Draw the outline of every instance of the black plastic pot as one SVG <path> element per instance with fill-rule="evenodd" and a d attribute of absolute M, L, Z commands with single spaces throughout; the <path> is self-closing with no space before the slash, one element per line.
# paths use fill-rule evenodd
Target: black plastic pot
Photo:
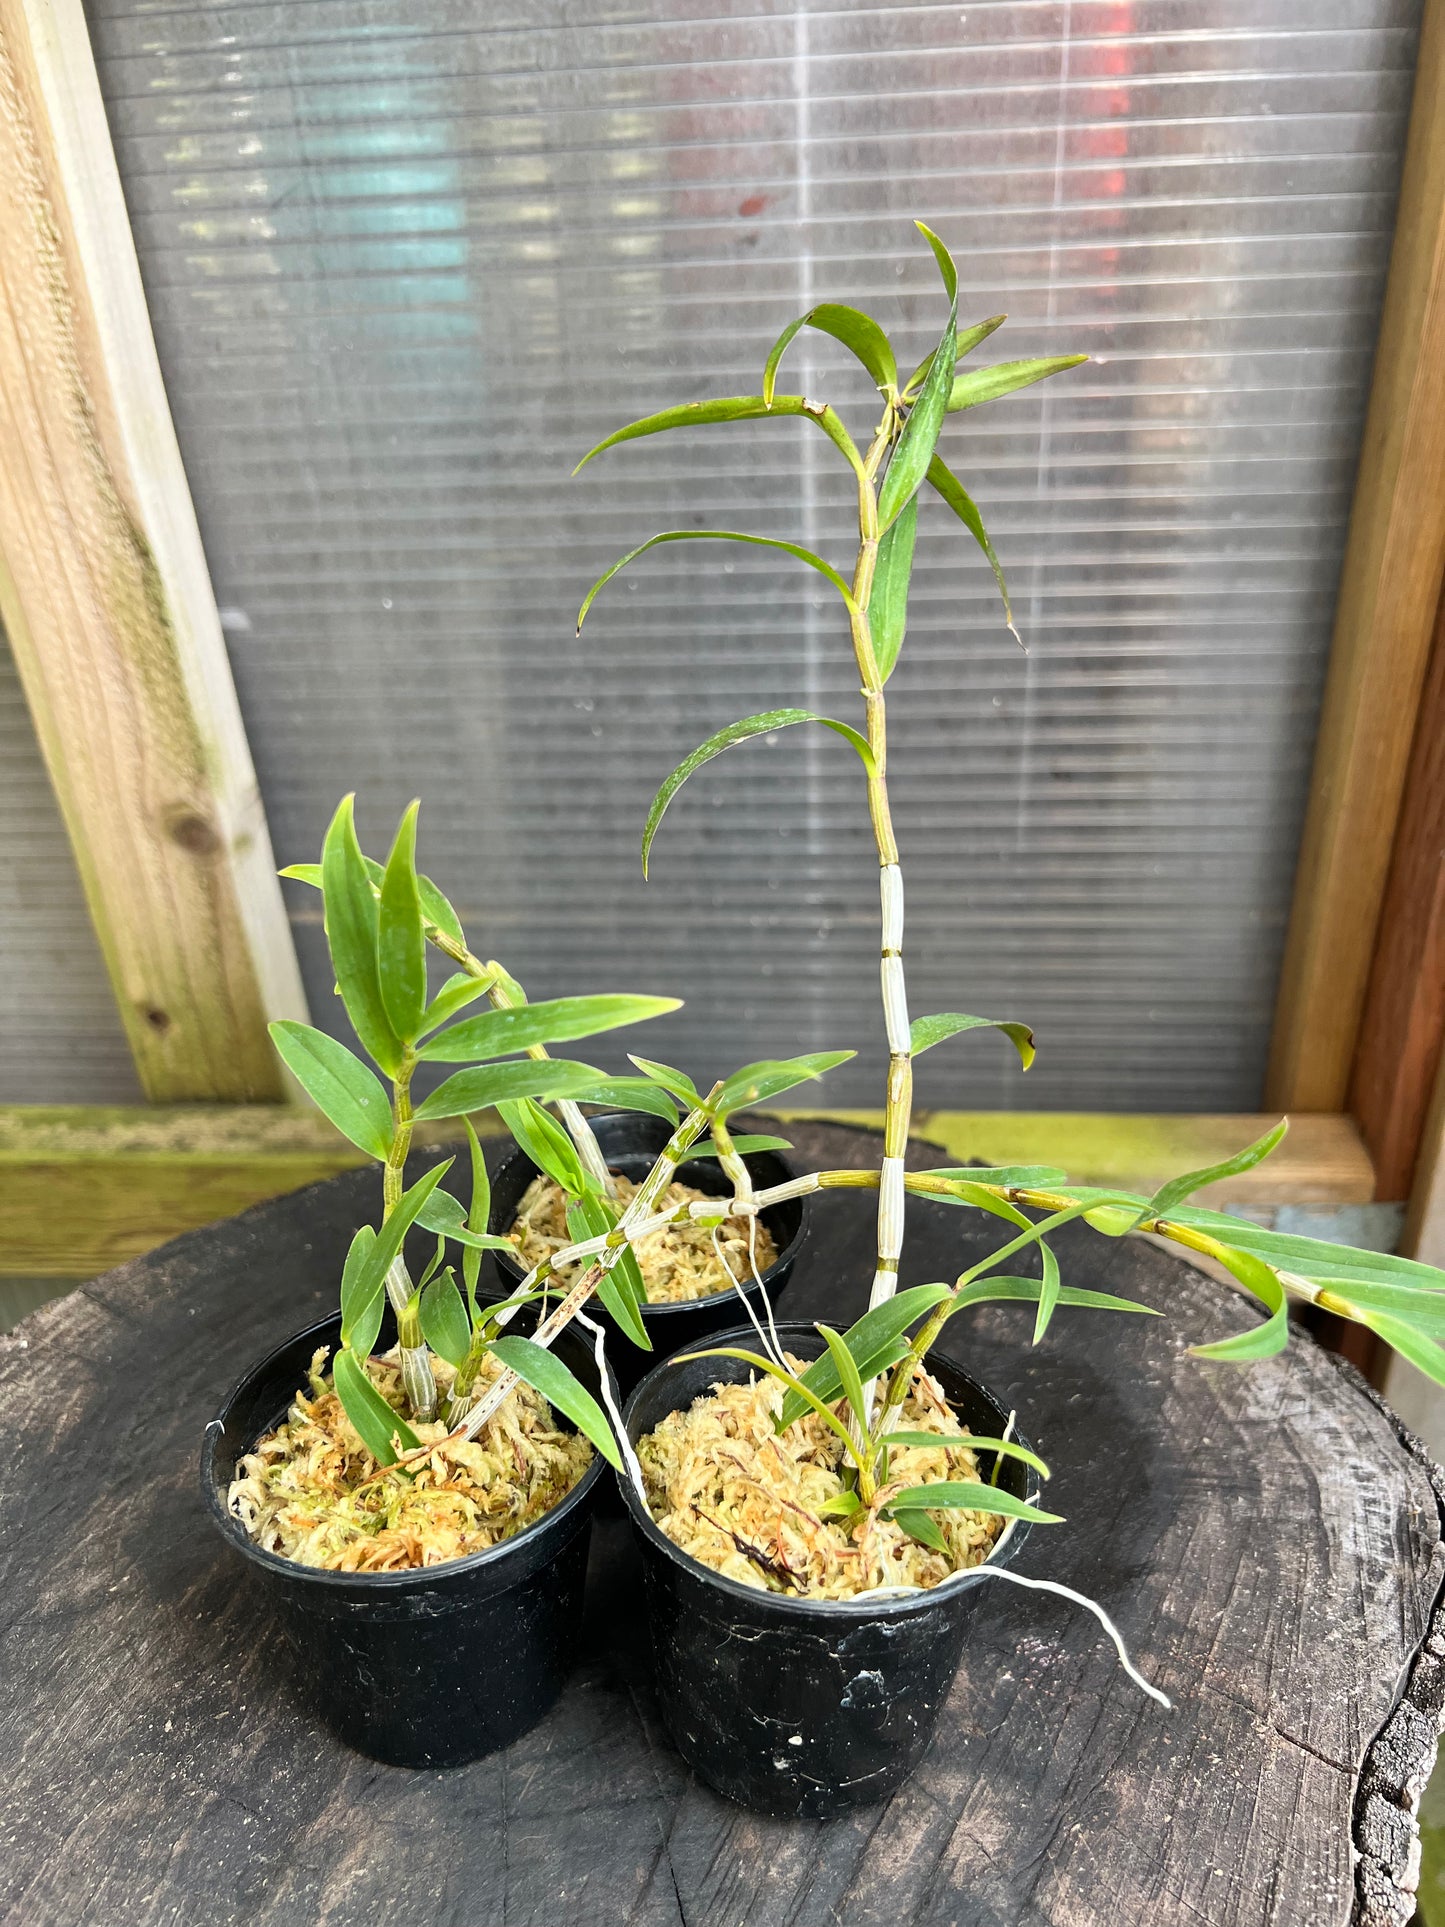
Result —
<path fill-rule="evenodd" d="M 506 1746 L 532 1727 L 551 1707 L 571 1667 L 580 1627 L 592 1512 L 605 1461 L 598 1455 L 575 1487 L 541 1520 L 495 1547 L 430 1568 L 383 1574 L 356 1574 L 310 1569 L 259 1548 L 227 1510 L 226 1497 L 239 1457 L 284 1417 L 318 1345 L 339 1343 L 339 1317 L 331 1317 L 295 1335 L 245 1375 L 205 1434 L 201 1468 L 203 1496 L 223 1537 L 267 1596 L 295 1660 L 297 1686 L 317 1717 L 346 1743 L 372 1758 L 403 1767 L 440 1767 L 464 1764 Z M 571 1331 L 562 1333 L 554 1349 L 596 1396 L 599 1389 L 594 1353 Z M 379 1344 L 389 1346 L 395 1335 L 389 1310 Z"/>
<path fill-rule="evenodd" d="M 708 1341 L 719 1331 L 737 1323 L 742 1313 L 738 1290 L 726 1289 L 705 1298 L 679 1303 L 646 1304 L 641 1309 L 641 1319 L 653 1345 L 650 1354 L 633 1343 L 596 1302 L 587 1309 L 607 1327 L 607 1355 L 624 1393 L 630 1390 L 658 1358 Z M 610 1168 L 636 1182 L 647 1176 L 672 1133 L 666 1121 L 644 1113 L 616 1112 L 598 1115 L 589 1120 Z M 774 1307 L 790 1278 L 806 1237 L 808 1198 L 792 1198 L 759 1214 L 774 1239 L 779 1257 L 761 1273 L 761 1287 L 752 1279 L 738 1287 L 765 1326 L 767 1318 L 761 1303 L 763 1290 Z M 522 1197 L 539 1172 L 536 1164 L 518 1147 L 504 1161 L 493 1177 L 489 1229 L 498 1236 L 511 1231 Z M 711 1195 L 728 1195 L 732 1189 L 716 1158 L 689 1160 L 679 1167 L 678 1180 Z M 797 1175 L 780 1154 L 765 1152 L 749 1154 L 744 1160 L 758 1191 L 782 1184 Z M 493 1253 L 500 1278 L 483 1293 L 495 1299 L 510 1296 L 526 1273 L 507 1253 Z"/>
<path fill-rule="evenodd" d="M 847 1602 L 807 1601 L 749 1588 L 693 1560 L 661 1532 L 629 1480 L 619 1480 L 641 1555 L 659 1701 L 668 1731 L 684 1760 L 717 1791 L 746 1807 L 776 1816 L 826 1818 L 888 1798 L 918 1765 L 958 1667 L 983 1580 L 968 1572 L 924 1592 Z M 717 1382 L 745 1380 L 750 1368 L 738 1360 L 704 1359 L 685 1364 L 663 1361 L 636 1387 L 623 1416 L 633 1444 L 674 1411 L 685 1408 Z M 987 1389 L 944 1357 L 930 1353 L 928 1363 L 958 1417 L 979 1435 L 1001 1436 L 1009 1413 Z M 824 1345 L 812 1326 L 779 1326 L 785 1349 L 811 1359 Z M 1027 1467 L 1007 1458 L 1001 1485 L 1024 1497 Z M 1009 1563 L 1028 1534 L 1019 1521 L 990 1563 Z M 721 1333 L 719 1343 L 756 1343 L 750 1331 Z M 992 1476 L 992 1455 L 984 1455 L 983 1476 Z"/>

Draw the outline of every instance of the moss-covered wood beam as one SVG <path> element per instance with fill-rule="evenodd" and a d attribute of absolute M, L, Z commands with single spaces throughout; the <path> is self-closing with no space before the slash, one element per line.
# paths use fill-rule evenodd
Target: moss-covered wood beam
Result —
<path fill-rule="evenodd" d="M 0 1276 L 84 1278 L 143 1252 L 173 1236 L 366 1161 L 316 1113 L 274 1105 L 124 1107 L 13 1107 L 0 1112 Z M 1148 1189 L 1167 1176 L 1216 1161 L 1259 1135 L 1271 1120 L 1254 1116 L 1171 1116 L 937 1112 L 917 1114 L 914 1132 L 942 1145 L 953 1161 L 1057 1163 L 1078 1180 Z M 1280 1151 L 1265 1166 L 1206 1197 L 1255 1202 L 1362 1202 L 1374 1195 L 1371 1166 L 1352 1121 L 1339 1115 L 1298 1117 Z M 866 1112 L 810 1112 L 806 1114 L 877 1126 L 882 1117 Z M 455 1135 L 455 1125 L 433 1126 L 432 1143 Z M 490 1115 L 477 1119 L 480 1130 L 500 1128 Z"/>

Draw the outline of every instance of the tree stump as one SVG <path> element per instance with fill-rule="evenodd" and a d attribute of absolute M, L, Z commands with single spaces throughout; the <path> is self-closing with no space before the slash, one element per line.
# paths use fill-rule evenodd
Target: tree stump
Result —
<path fill-rule="evenodd" d="M 827 1823 L 770 1821 L 731 1806 L 694 1781 L 670 1748 L 654 1709 L 633 1556 L 620 1518 L 598 1521 L 583 1659 L 555 1711 L 509 1752 L 445 1774 L 390 1770 L 344 1750 L 300 1716 L 262 1615 L 201 1511 L 196 1470 L 202 1428 L 250 1361 L 333 1305 L 350 1231 L 378 1202 L 370 1171 L 346 1175 L 182 1238 L 42 1310 L 0 1345 L 0 1573 L 4 1681 L 0 1919 L 30 1927 L 449 1924 L 459 1927 L 953 1927 L 1023 1922 L 1105 1927 L 1403 1922 L 1412 1907 L 1416 1799 L 1433 1762 L 1445 1693 L 1445 1633 L 1435 1611 L 1445 1564 L 1439 1478 L 1421 1449 L 1356 1375 L 1298 1333 L 1284 1357 L 1242 1368 L 1194 1360 L 1186 1346 L 1233 1332 L 1255 1315 L 1243 1299 L 1153 1245 L 1071 1230 L 1056 1241 L 1067 1281 L 1143 1299 L 1167 1315 L 1156 1319 L 1062 1309 L 1041 1349 L 1029 1349 L 1030 1307 L 991 1307 L 956 1321 L 945 1344 L 1009 1401 L 1055 1471 L 1047 1501 L 1068 1523 L 1034 1531 L 1019 1568 L 1090 1593 L 1115 1617 L 1137 1663 L 1175 1702 L 1166 1714 L 1131 1685 L 1093 1618 L 1056 1597 L 997 1584 L 986 1591 L 958 1681 L 925 1764 L 888 1806 Z M 789 1315 L 848 1321 L 863 1307 L 870 1268 L 872 1195 L 836 1192 L 814 1200 L 812 1237 L 784 1306 Z M 950 1278 L 1001 1235 L 974 1212 L 912 1204 L 904 1283 Z M 878 1139 L 840 1126 L 789 1126 L 804 1168 L 877 1160 Z"/>

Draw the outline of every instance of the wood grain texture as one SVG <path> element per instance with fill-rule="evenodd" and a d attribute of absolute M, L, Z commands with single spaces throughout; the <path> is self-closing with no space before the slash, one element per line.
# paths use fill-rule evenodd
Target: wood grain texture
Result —
<path fill-rule="evenodd" d="M 1413 730 L 1445 565 L 1445 0 L 1426 0 L 1396 230 L 1337 606 L 1332 652 L 1275 1021 L 1265 1103 L 1289 1110 L 1336 1111 L 1344 1107 Z"/>
<path fill-rule="evenodd" d="M 1445 606 L 1442 602 L 1418 716 L 1351 1083 L 1349 1105 L 1372 1155 L 1379 1199 L 1392 1201 L 1409 1198 L 1445 1035 Z"/>
<path fill-rule="evenodd" d="M 367 1160 L 317 1113 L 298 1108 L 216 1105 L 152 1107 L 0 1107 L 0 1177 L 7 1205 L 0 1217 L 0 1276 L 84 1278 L 136 1256 L 173 1236 Z M 1263 1116 L 940 1113 L 922 1113 L 916 1124 L 957 1161 L 1054 1163 L 1078 1181 L 1151 1192 L 1167 1177 L 1218 1161 L 1256 1138 L 1276 1120 Z M 1362 1202 L 1373 1196 L 1373 1170 L 1351 1118 L 1303 1116 L 1265 1166 L 1199 1194 L 1204 1203 Z M 494 1113 L 473 1120 L 483 1135 L 503 1130 Z M 439 1142 L 449 1127 L 419 1127 L 419 1142 Z"/>
<path fill-rule="evenodd" d="M 260 799 L 147 316 L 136 258 L 79 0 L 0 0 L 0 398 L 0 605 L 144 1089 L 152 1099 L 279 1099 L 290 1093 L 264 1030 L 267 1018 L 306 1012 Z"/>
<path fill-rule="evenodd" d="M 1302 1339 L 1282 1358 L 1243 1370 L 1191 1360 L 1186 1344 L 1223 1335 L 1253 1316 L 1236 1296 L 1151 1246 L 1061 1237 L 1066 1278 L 1147 1298 L 1170 1314 L 1155 1321 L 1061 1312 L 1046 1347 L 1031 1353 L 1019 1308 L 991 1308 L 949 1347 L 1005 1394 L 1056 1469 L 1049 1499 L 1070 1523 L 1032 1536 L 1020 1569 L 1081 1586 L 1114 1613 L 1138 1661 L 1176 1700 L 1167 1716 L 1131 1687 L 1092 1620 L 1058 1600 L 995 1585 L 924 1766 L 889 1806 L 830 1823 L 783 1823 L 747 1815 L 693 1782 L 669 1747 L 652 1702 L 631 1551 L 620 1520 L 599 1522 L 582 1662 L 555 1711 L 507 1754 L 449 1774 L 382 1769 L 307 1730 L 277 1669 L 264 1618 L 205 1527 L 195 1475 L 201 1428 L 247 1363 L 328 1305 L 353 1222 L 374 1203 L 372 1173 L 355 1173 L 180 1240 L 42 1311 L 0 1347 L 7 1472 L 0 1484 L 0 1664 L 14 1689 L 0 1705 L 0 1918 L 18 1925 L 342 1927 L 398 1917 L 453 1927 L 1043 1927 L 1395 1925 L 1409 1868 L 1409 1791 L 1433 1756 L 1440 1642 L 1421 1655 L 1444 1568 L 1439 1501 L 1424 1464 L 1345 1369 Z M 785 1309 L 847 1318 L 865 1303 L 871 1244 L 867 1197 L 826 1198 Z M 984 1247 L 973 1213 L 913 1208 L 906 1280 L 946 1275 Z M 877 1155 L 877 1140 L 821 1124 L 797 1129 L 802 1162 L 819 1167 Z"/>

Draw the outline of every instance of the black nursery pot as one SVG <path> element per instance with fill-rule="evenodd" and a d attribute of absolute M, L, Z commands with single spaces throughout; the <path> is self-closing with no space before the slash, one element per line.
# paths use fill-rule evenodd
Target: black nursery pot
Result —
<path fill-rule="evenodd" d="M 708 1297 L 680 1303 L 644 1304 L 641 1319 L 653 1345 L 650 1354 L 634 1344 L 595 1300 L 586 1309 L 607 1327 L 609 1361 L 625 1394 L 659 1358 L 710 1340 L 719 1331 L 736 1323 L 740 1312 L 738 1290 L 725 1289 Z M 637 1183 L 646 1177 L 670 1139 L 672 1129 L 664 1120 L 644 1113 L 612 1112 L 588 1120 L 609 1167 Z M 807 1232 L 807 1198 L 793 1198 L 760 1213 L 775 1242 L 779 1257 L 761 1273 L 761 1289 L 755 1279 L 738 1286 L 764 1325 L 763 1290 L 774 1307 L 792 1275 Z M 504 1160 L 493 1178 L 489 1228 L 495 1236 L 509 1233 L 526 1190 L 538 1175 L 538 1168 L 519 1146 Z M 678 1169 L 678 1180 L 710 1195 L 729 1195 L 731 1186 L 716 1157 L 686 1160 Z M 749 1153 L 743 1160 L 759 1191 L 790 1181 L 796 1174 L 782 1156 L 773 1152 Z M 487 1289 L 497 1298 L 510 1296 L 526 1273 L 506 1252 L 493 1253 L 502 1282 Z"/>
<path fill-rule="evenodd" d="M 658 1697 L 669 1734 L 686 1762 L 720 1793 L 746 1807 L 775 1816 L 822 1819 L 882 1801 L 898 1788 L 919 1763 L 958 1667 L 984 1581 L 966 1572 L 932 1590 L 851 1602 L 805 1601 L 744 1586 L 689 1557 L 660 1531 L 629 1479 L 619 1479 L 642 1559 Z M 742 1382 L 751 1369 L 741 1361 L 717 1358 L 659 1364 L 634 1391 L 623 1417 L 633 1445 L 673 1411 L 684 1409 L 718 1382 Z M 987 1389 L 949 1360 L 931 1352 L 926 1361 L 960 1420 L 981 1436 L 1002 1436 L 1009 1413 Z M 811 1360 L 824 1343 L 813 1326 L 779 1326 L 786 1350 Z M 1000 1485 L 1023 1498 L 1027 1467 L 1006 1458 Z M 1018 1521 L 990 1564 L 1010 1563 L 1029 1527 Z M 757 1346 L 750 1330 L 720 1334 L 719 1342 Z M 991 1455 L 983 1455 L 982 1475 L 991 1476 Z"/>
<path fill-rule="evenodd" d="M 605 1461 L 598 1455 L 574 1488 L 547 1514 L 519 1534 L 489 1549 L 429 1568 L 379 1574 L 340 1573 L 306 1567 L 259 1548 L 227 1510 L 226 1498 L 239 1458 L 284 1418 L 318 1346 L 339 1344 L 339 1317 L 333 1316 L 298 1333 L 245 1375 L 205 1434 L 201 1470 L 204 1499 L 223 1537 L 268 1597 L 294 1659 L 297 1685 L 316 1717 L 350 1747 L 391 1765 L 434 1768 L 461 1765 L 505 1747 L 532 1727 L 550 1708 L 571 1669 L 580 1625 L 592 1513 Z M 555 1352 L 597 1396 L 599 1375 L 592 1350 L 569 1330 L 556 1341 Z M 379 1345 L 395 1341 L 389 1309 Z"/>

